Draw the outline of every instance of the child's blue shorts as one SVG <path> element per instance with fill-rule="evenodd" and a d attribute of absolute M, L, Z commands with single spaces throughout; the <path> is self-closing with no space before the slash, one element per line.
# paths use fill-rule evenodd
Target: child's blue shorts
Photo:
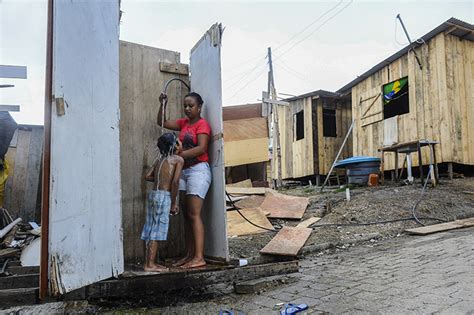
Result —
<path fill-rule="evenodd" d="M 162 241 L 167 239 L 169 224 L 169 219 L 171 204 L 170 192 L 161 190 L 153 191 L 148 192 L 146 201 L 147 213 L 146 221 L 141 235 L 141 239 L 147 241 L 153 240 Z"/>

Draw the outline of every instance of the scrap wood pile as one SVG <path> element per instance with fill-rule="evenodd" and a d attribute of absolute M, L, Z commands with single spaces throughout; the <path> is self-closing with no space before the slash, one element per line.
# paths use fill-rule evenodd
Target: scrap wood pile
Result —
<path fill-rule="evenodd" d="M 309 198 L 285 195 L 271 189 L 260 187 L 252 187 L 250 179 L 242 182 L 226 186 L 228 208 L 227 215 L 227 222 L 228 238 L 263 233 L 277 232 L 273 239 L 265 246 L 260 250 L 260 254 L 286 256 L 297 256 L 301 249 L 305 244 L 311 234 L 312 230 L 309 226 L 321 218 L 312 217 L 294 226 L 282 226 L 282 222 L 286 222 L 290 220 L 298 222 L 302 219 L 308 206 Z"/>
<path fill-rule="evenodd" d="M 23 265 L 28 265 L 30 266 L 39 264 L 39 246 L 40 226 L 33 222 L 27 223 L 23 223 L 21 218 L 13 219 L 9 212 L 5 208 L 0 208 L 0 276 L 9 275 L 5 271 L 5 267 L 9 261 L 21 259 Z"/>

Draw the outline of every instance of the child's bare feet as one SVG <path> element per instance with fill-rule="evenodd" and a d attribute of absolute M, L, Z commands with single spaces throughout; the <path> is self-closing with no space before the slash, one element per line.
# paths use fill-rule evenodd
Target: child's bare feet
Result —
<path fill-rule="evenodd" d="M 195 268 L 204 267 L 206 264 L 205 260 L 203 258 L 199 259 L 193 258 L 193 259 L 184 264 L 181 268 L 186 269 L 191 269 Z"/>
<path fill-rule="evenodd" d="M 186 256 L 180 259 L 176 262 L 173 264 L 171 265 L 174 267 L 180 267 L 187 263 L 191 260 L 192 260 L 192 257 L 188 256 Z"/>
<path fill-rule="evenodd" d="M 149 272 L 164 272 L 168 271 L 168 268 L 164 266 L 158 264 L 154 264 L 149 266 L 147 264 L 144 268 L 144 271 Z"/>

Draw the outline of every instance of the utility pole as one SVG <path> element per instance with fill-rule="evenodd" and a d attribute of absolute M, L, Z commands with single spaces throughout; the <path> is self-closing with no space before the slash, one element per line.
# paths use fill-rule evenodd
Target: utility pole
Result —
<path fill-rule="evenodd" d="M 271 126 L 273 126 L 272 149 L 272 170 L 273 188 L 280 188 L 282 183 L 281 176 L 282 178 L 281 169 L 281 161 L 280 138 L 278 122 L 278 112 L 274 102 L 269 102 L 267 103 L 270 108 L 271 122 Z M 277 101 L 277 95 L 274 81 L 274 77 L 272 60 L 272 56 L 271 47 L 268 47 L 268 60 L 269 64 L 268 83 L 268 88 L 267 95 L 270 100 Z"/>

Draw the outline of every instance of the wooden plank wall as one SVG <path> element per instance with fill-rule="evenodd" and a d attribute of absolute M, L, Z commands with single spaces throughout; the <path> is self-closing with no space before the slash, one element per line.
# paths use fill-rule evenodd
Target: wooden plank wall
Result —
<path fill-rule="evenodd" d="M 310 96 L 291 103 L 291 126 L 290 124 L 291 134 L 290 142 L 292 139 L 292 178 L 298 178 L 312 175 L 314 174 L 313 151 L 313 132 L 312 109 L 312 100 Z M 302 110 L 304 111 L 304 138 L 297 141 L 295 141 L 294 128 L 294 121 L 293 116 Z"/>
<path fill-rule="evenodd" d="M 188 76 L 175 74 L 160 71 L 159 62 L 180 63 L 180 53 L 121 41 L 120 46 L 120 108 L 121 116 L 120 125 L 122 188 L 122 208 L 125 263 L 135 263 L 143 261 L 145 253 L 145 246 L 140 236 L 146 216 L 145 201 L 146 192 L 151 189 L 152 184 L 145 181 L 143 177 L 146 170 L 153 162 L 158 153 L 156 141 L 160 134 L 160 129 L 156 121 L 156 117 L 159 107 L 158 98 L 166 81 L 176 76 L 188 82 Z M 159 252 L 162 257 L 171 257 L 184 254 L 183 229 L 182 216 L 170 217 L 169 240 L 160 245 Z M 169 97 L 167 116 L 174 119 L 184 117 L 182 102 L 184 96 L 189 91 L 176 80 L 170 84 L 167 93 Z"/>
<path fill-rule="evenodd" d="M 20 217 L 26 222 L 31 221 L 40 222 L 40 192 L 41 194 L 40 180 L 42 153 L 44 128 L 41 126 L 20 125 L 14 135 L 7 153 L 6 158 L 10 167 L 9 177 L 7 180 L 5 190 L 5 206 L 14 218 Z"/>
<path fill-rule="evenodd" d="M 382 101 L 380 96 L 366 116 L 374 115 L 361 121 L 361 116 L 366 110 L 371 101 L 361 102 L 359 101 L 374 96 L 382 92 L 382 85 L 397 79 L 408 76 L 409 82 L 409 92 L 410 112 L 397 118 L 399 143 L 407 142 L 419 139 L 435 140 L 441 142 L 437 147 L 437 162 L 452 162 L 474 166 L 474 92 L 473 88 L 474 76 L 474 43 L 467 40 L 462 41 L 457 37 L 449 35 L 439 34 L 434 38 L 416 49 L 422 61 L 424 70 L 420 70 L 412 52 L 403 56 L 352 88 L 352 113 L 357 120 L 353 133 L 354 155 L 360 155 L 379 156 L 377 149 L 383 146 L 383 116 L 376 113 L 382 111 Z M 386 170 L 394 169 L 394 160 L 393 155 L 386 153 Z M 429 159 L 428 150 L 424 150 L 423 157 L 425 165 Z M 418 157 L 413 154 L 413 165 L 418 166 Z M 404 161 L 400 155 L 399 166 Z"/>
<path fill-rule="evenodd" d="M 336 156 L 342 144 L 344 138 L 349 128 L 352 121 L 351 112 L 350 101 L 341 99 L 336 100 L 332 99 L 316 99 L 315 106 L 317 121 L 314 127 L 318 128 L 317 132 L 318 136 L 318 174 L 323 175 L 327 175 Z M 323 109 L 325 107 L 337 110 L 336 111 L 336 137 L 324 137 L 323 130 Z M 350 137 L 343 150 L 339 159 L 343 159 L 352 156 L 352 142 Z"/>
<path fill-rule="evenodd" d="M 338 99 L 339 100 L 314 98 L 314 101 L 311 96 L 290 102 L 290 107 L 278 106 L 280 132 L 282 163 L 282 179 L 299 178 L 318 174 L 323 175 L 327 174 L 337 153 L 349 127 L 352 121 L 350 100 Z M 323 137 L 323 116 L 322 114 L 323 103 L 336 110 L 336 123 L 337 137 Z M 304 109 L 305 134 L 304 138 L 294 142 L 294 114 Z M 352 156 L 352 142 L 350 138 L 343 151 L 341 158 L 346 158 Z M 313 138 L 317 135 L 317 139 Z"/>
<path fill-rule="evenodd" d="M 255 118 L 252 118 L 223 121 L 224 135 L 224 156 L 225 166 L 227 167 L 268 161 L 268 142 L 269 144 L 267 125 L 267 119 L 262 117 Z"/>

